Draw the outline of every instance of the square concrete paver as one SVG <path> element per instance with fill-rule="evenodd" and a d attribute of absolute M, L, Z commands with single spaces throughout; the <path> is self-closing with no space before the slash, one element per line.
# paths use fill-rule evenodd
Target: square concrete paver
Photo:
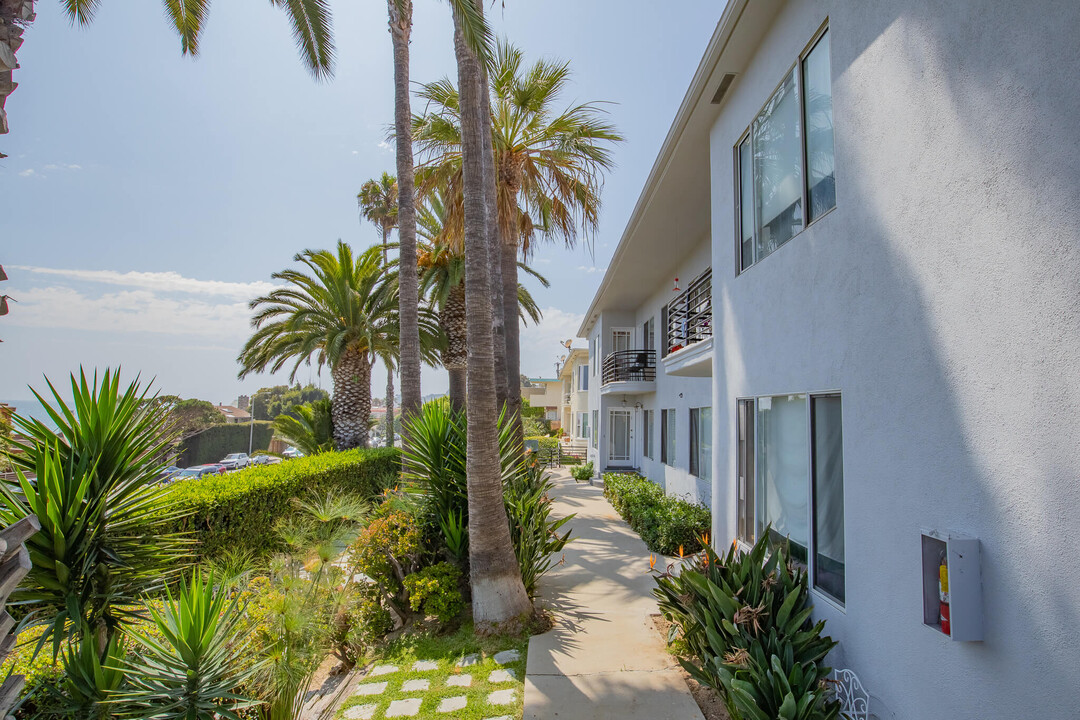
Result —
<path fill-rule="evenodd" d="M 463 657 L 461 661 L 457 663 L 457 667 L 467 667 L 478 664 L 480 660 L 479 654 L 470 654 Z"/>
<path fill-rule="evenodd" d="M 423 700 L 419 698 L 409 698 L 411 699 L 396 700 L 391 702 L 389 707 L 386 712 L 386 717 L 411 717 L 418 714 Z"/>
<path fill-rule="evenodd" d="M 426 679 L 412 679 L 404 682 L 401 688 L 402 692 L 420 692 L 427 691 L 430 686 L 430 681 Z"/>
<path fill-rule="evenodd" d="M 498 705 L 507 705 L 512 704 L 515 700 L 515 689 L 506 689 L 502 690 L 494 691 L 488 695 L 487 700 L 489 704 Z"/>
<path fill-rule="evenodd" d="M 378 707 L 378 704 L 366 704 L 354 706 L 344 711 L 343 716 L 348 720 L 370 720 L 374 715 Z"/>
<path fill-rule="evenodd" d="M 442 713 L 452 712 L 463 709 L 466 707 L 468 701 L 467 696 L 454 696 L 442 700 L 437 708 L 437 712 Z"/>
<path fill-rule="evenodd" d="M 382 694 L 386 689 L 388 684 L 385 680 L 384 682 L 370 683 L 366 683 L 357 685 L 354 695 L 365 696 L 377 695 Z"/>
<path fill-rule="evenodd" d="M 490 718 L 486 718 L 483 720 L 514 720 L 511 716 L 505 715 L 501 715 L 503 716 L 499 716 Z"/>
<path fill-rule="evenodd" d="M 468 674 L 463 674 L 461 675 L 451 676 L 447 678 L 446 685 L 449 687 L 471 687 L 472 676 Z"/>
<path fill-rule="evenodd" d="M 424 672 L 437 670 L 439 666 L 436 661 L 416 661 L 411 669 L 415 672 Z"/>
<path fill-rule="evenodd" d="M 395 665 L 379 665 L 372 668 L 372 669 L 368 676 L 377 677 L 383 675 L 394 673 L 399 671 L 399 667 Z"/>
<path fill-rule="evenodd" d="M 501 683 L 516 681 L 516 674 L 511 670 L 498 669 L 494 671 L 489 675 L 488 682 L 493 683 Z"/>
<path fill-rule="evenodd" d="M 505 665 L 510 663 L 517 662 L 520 658 L 520 654 L 517 649 L 499 652 L 494 655 L 494 661 L 500 665 Z"/>

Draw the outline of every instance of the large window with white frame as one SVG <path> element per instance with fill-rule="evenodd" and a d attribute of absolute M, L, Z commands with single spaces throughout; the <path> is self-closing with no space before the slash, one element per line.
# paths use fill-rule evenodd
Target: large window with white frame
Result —
<path fill-rule="evenodd" d="M 835 205 L 835 184 L 831 84 L 830 39 L 827 26 L 818 35 L 784 78 L 734 149 L 736 188 L 736 267 L 740 273 L 770 254 Z"/>
<path fill-rule="evenodd" d="M 592 414 L 591 435 L 592 447 L 596 450 L 598 447 L 598 438 L 599 434 L 598 411 L 593 409 Z"/>
<path fill-rule="evenodd" d="M 588 390 L 589 368 L 589 364 L 588 363 L 577 366 L 577 372 L 578 378 L 577 391 L 583 392 Z"/>
<path fill-rule="evenodd" d="M 768 527 L 775 542 L 789 541 L 793 558 L 808 566 L 815 588 L 840 604 L 845 602 L 845 562 L 843 448 L 841 396 L 835 393 L 770 396 L 739 400 L 737 406 L 737 534 L 740 540 L 751 544 Z"/>
<path fill-rule="evenodd" d="M 674 466 L 676 459 L 676 411 L 673 409 L 661 409 L 661 416 L 660 442 L 661 446 L 661 462 L 670 466 Z"/>
<path fill-rule="evenodd" d="M 579 412 L 577 415 L 577 437 L 587 439 L 590 437 L 589 412 Z"/>
<path fill-rule="evenodd" d="M 711 476 L 711 418 L 712 408 L 708 407 L 690 408 L 690 429 L 689 433 L 690 445 L 690 474 L 704 480 L 709 480 Z"/>

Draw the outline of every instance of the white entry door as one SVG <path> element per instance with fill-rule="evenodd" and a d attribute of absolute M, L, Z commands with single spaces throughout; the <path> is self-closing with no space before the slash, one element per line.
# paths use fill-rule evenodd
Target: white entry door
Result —
<path fill-rule="evenodd" d="M 632 432 L 631 409 L 610 409 L 609 414 L 609 463 L 613 465 L 627 465 L 631 463 L 632 457 Z"/>

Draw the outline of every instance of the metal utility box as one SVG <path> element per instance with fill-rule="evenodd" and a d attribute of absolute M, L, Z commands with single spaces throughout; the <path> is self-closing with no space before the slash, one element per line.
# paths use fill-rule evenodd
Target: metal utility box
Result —
<path fill-rule="evenodd" d="M 941 599 L 939 595 L 939 568 L 943 557 L 946 561 L 948 584 L 950 631 L 946 636 L 956 641 L 983 641 L 983 620 L 980 545 L 978 539 L 956 534 L 945 534 L 924 529 L 921 536 L 923 596 L 923 623 L 945 635 L 940 618 L 941 608 Z"/>

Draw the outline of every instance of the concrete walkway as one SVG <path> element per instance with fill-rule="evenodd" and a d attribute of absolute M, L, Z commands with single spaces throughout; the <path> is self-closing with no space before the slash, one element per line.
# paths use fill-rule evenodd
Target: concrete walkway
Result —
<path fill-rule="evenodd" d="M 575 483 L 566 470 L 555 471 L 556 495 L 553 504 L 555 515 L 577 514 L 570 524 L 574 539 L 565 549 L 565 563 L 549 572 L 541 581 L 541 600 L 556 616 L 554 629 L 530 640 L 525 679 L 524 720 L 704 720 L 675 662 L 654 628 L 650 615 L 659 612 L 650 591 L 655 583 L 648 571 L 649 551 L 637 535 L 619 517 L 596 486 Z"/>

